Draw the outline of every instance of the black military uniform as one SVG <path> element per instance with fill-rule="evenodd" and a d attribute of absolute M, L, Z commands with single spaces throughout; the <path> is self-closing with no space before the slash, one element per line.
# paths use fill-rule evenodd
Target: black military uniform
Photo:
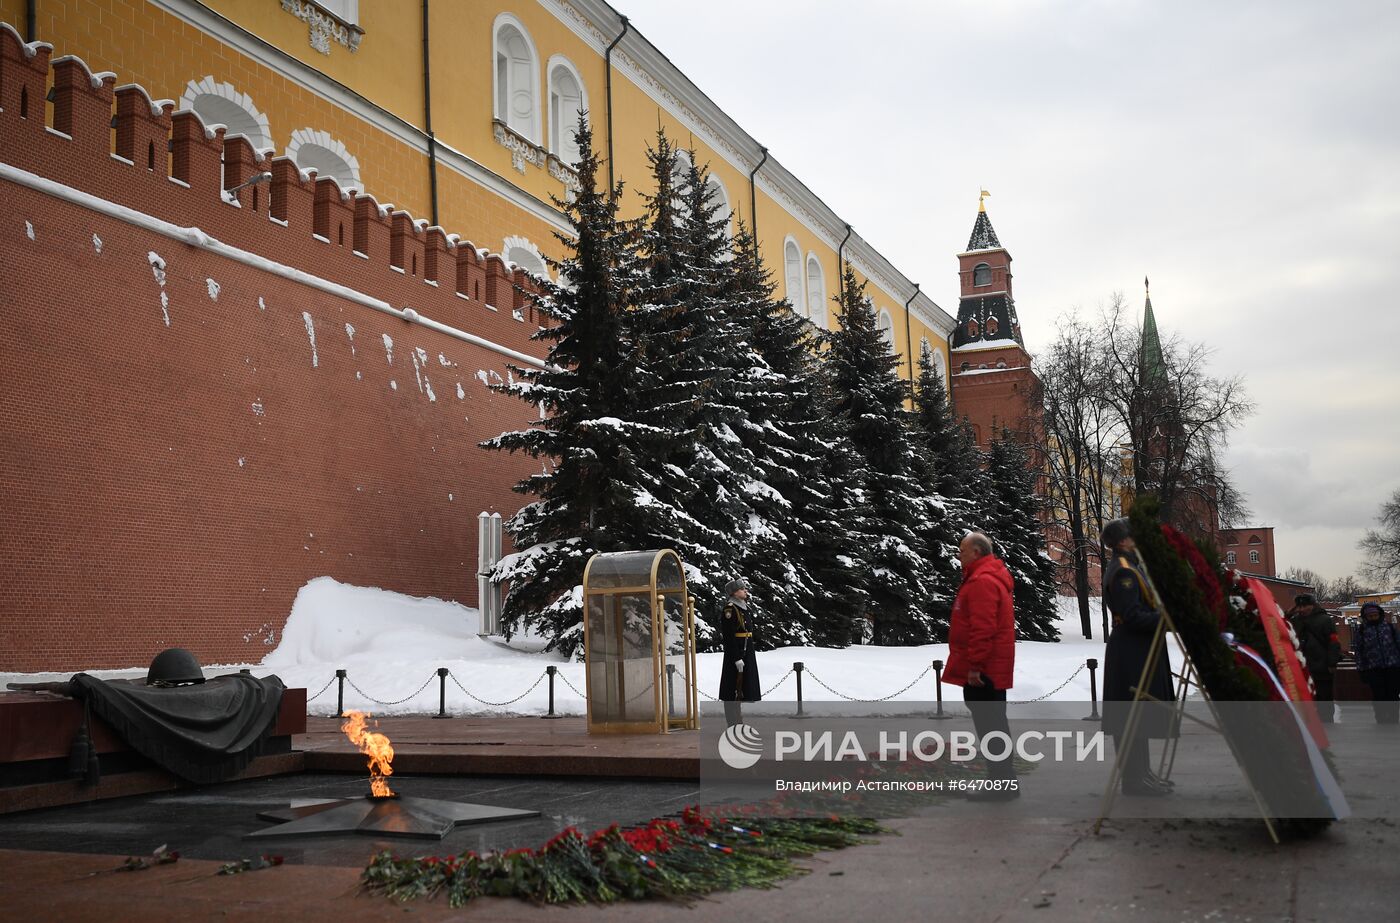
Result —
<path fill-rule="evenodd" d="M 1151 604 L 1136 552 L 1115 551 L 1108 541 L 1114 523 L 1123 522 L 1121 537 L 1127 537 L 1126 521 L 1116 520 L 1105 529 L 1105 545 L 1113 556 L 1103 580 L 1106 601 L 1112 615 L 1113 629 L 1105 647 L 1103 729 L 1115 737 L 1115 747 L 1119 746 L 1131 712 L 1135 688 L 1140 683 L 1161 615 Z M 1133 741 L 1126 755 L 1122 784 L 1125 792 L 1144 795 L 1143 789 L 1156 781 L 1149 769 L 1148 739 L 1172 737 L 1175 732 L 1173 710 L 1174 697 L 1167 648 L 1163 645 L 1155 669 L 1148 678 L 1145 691 L 1159 701 L 1143 700 Z"/>
<path fill-rule="evenodd" d="M 731 595 L 725 604 L 720 621 L 720 627 L 723 647 L 723 661 L 718 698 L 725 703 L 726 716 L 730 725 L 741 721 L 738 703 L 761 701 L 761 692 L 754 640 L 755 609 L 750 602 Z M 741 588 L 747 590 L 747 582 L 737 579 L 726 588 L 732 593 Z"/>

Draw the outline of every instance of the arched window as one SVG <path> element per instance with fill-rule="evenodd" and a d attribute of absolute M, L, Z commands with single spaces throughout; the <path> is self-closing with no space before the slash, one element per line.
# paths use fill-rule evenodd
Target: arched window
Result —
<path fill-rule="evenodd" d="M 965 361 L 960 364 L 960 372 L 964 373 L 970 371 L 970 362 Z"/>
<path fill-rule="evenodd" d="M 533 44 L 521 23 L 509 14 L 503 14 L 496 19 L 494 34 L 494 116 L 511 130 L 533 142 L 538 143 L 537 60 Z"/>
<path fill-rule="evenodd" d="M 1236 553 L 1232 551 L 1226 554 L 1226 563 L 1233 566 L 1236 563 L 1237 559 Z"/>
<path fill-rule="evenodd" d="M 893 320 L 889 310 L 881 308 L 877 317 L 877 327 L 885 342 L 887 348 L 892 354 L 894 351 L 894 343 Z"/>
<path fill-rule="evenodd" d="M 564 163 L 572 167 L 578 162 L 580 153 L 574 138 L 574 134 L 580 110 L 587 112 L 587 98 L 582 81 L 572 63 L 562 56 L 556 55 L 551 59 L 548 71 L 549 91 L 549 149 Z"/>
<path fill-rule="evenodd" d="M 675 150 L 671 170 L 671 180 L 673 193 L 677 200 L 678 208 L 683 211 L 687 211 L 685 200 L 688 189 L 692 162 L 688 153 L 683 150 Z"/>
<path fill-rule="evenodd" d="M 823 267 L 814 253 L 809 253 L 807 257 L 806 272 L 808 307 L 808 315 L 814 324 L 823 328 L 827 328 L 826 295 Z"/>
<path fill-rule="evenodd" d="M 974 286 L 985 286 L 991 284 L 991 269 L 989 265 L 985 263 L 979 263 L 974 267 L 973 274 L 973 282 Z"/>
<path fill-rule="evenodd" d="M 785 240 L 784 249 L 784 257 L 786 292 L 786 297 L 794 311 L 806 316 L 806 297 L 803 285 L 803 271 L 801 250 L 795 241 L 790 237 Z"/>
<path fill-rule="evenodd" d="M 1249 559 L 1251 564 L 1256 564 L 1260 563 L 1260 552 L 1257 550 L 1251 550 L 1249 553 Z"/>
<path fill-rule="evenodd" d="M 507 261 L 516 265 L 535 276 L 545 279 L 549 278 L 548 267 L 541 253 L 536 245 L 524 237 L 513 236 L 505 239 L 502 254 Z"/>
<path fill-rule="evenodd" d="M 987 338 L 993 338 L 997 335 L 999 327 L 999 323 L 995 316 L 987 318 L 986 329 Z"/>
<path fill-rule="evenodd" d="M 941 348 L 932 347 L 926 337 L 922 342 L 929 345 L 932 353 L 933 363 L 943 387 L 947 390 L 950 386 L 948 379 L 947 364 L 943 352 Z"/>
<path fill-rule="evenodd" d="M 715 176 L 711 175 L 706 181 L 707 203 L 715 208 L 714 219 L 722 225 L 726 239 L 732 239 L 731 221 L 732 211 L 727 193 L 721 181 Z"/>
<path fill-rule="evenodd" d="M 286 152 L 302 170 L 315 169 L 318 176 L 334 177 L 343 189 L 362 190 L 358 161 L 342 143 L 323 131 L 307 128 L 294 131 Z"/>
<path fill-rule="evenodd" d="M 968 336 L 974 338 L 978 337 L 980 332 L 980 327 L 975 319 L 969 319 L 966 326 Z"/>
<path fill-rule="evenodd" d="M 189 81 L 179 103 L 180 108 L 195 111 L 207 125 L 221 124 L 226 126 L 226 137 L 238 134 L 247 137 L 253 148 L 260 152 L 274 149 L 267 117 L 255 107 L 250 97 L 238 91 L 232 84 L 216 82 L 213 76 L 207 76 L 199 81 Z"/>

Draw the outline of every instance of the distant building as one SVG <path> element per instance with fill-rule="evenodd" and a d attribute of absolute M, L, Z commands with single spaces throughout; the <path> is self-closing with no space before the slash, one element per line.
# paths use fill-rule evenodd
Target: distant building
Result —
<path fill-rule="evenodd" d="M 1218 543 L 1226 564 L 1244 573 L 1257 576 L 1273 577 L 1277 574 L 1274 540 L 1274 527 L 1256 526 L 1218 530 Z"/>

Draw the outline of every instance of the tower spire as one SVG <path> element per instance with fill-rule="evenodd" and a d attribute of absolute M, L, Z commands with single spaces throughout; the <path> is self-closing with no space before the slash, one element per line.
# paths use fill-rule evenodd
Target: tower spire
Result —
<path fill-rule="evenodd" d="M 978 211 L 971 236 L 967 248 L 968 252 L 982 250 L 1003 249 L 993 228 L 986 212 L 984 199 L 991 195 L 986 189 L 981 189 L 979 195 Z"/>
<path fill-rule="evenodd" d="M 1148 385 L 1159 385 L 1166 381 L 1166 366 L 1150 295 L 1149 279 L 1145 276 L 1145 302 L 1140 349 L 1140 368 L 1143 384 Z"/>

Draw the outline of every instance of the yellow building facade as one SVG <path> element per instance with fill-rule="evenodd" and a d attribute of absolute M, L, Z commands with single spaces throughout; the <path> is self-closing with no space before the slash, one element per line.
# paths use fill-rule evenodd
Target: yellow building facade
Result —
<path fill-rule="evenodd" d="M 548 272 L 541 255 L 559 255 L 555 234 L 570 230 L 552 199 L 565 197 L 573 180 L 571 128 L 579 108 L 587 110 L 599 156 L 612 163 L 612 176 L 625 183 L 624 212 L 637 215 L 650 180 L 645 151 L 660 129 L 708 166 L 727 211 L 754 231 L 779 293 L 822 328 L 832 326 L 840 264 L 847 262 L 864 281 L 906 378 L 915 372 L 921 342 L 932 345 L 947 382 L 948 341 L 956 322 L 700 90 L 618 12 L 601 0 L 88 0 L 0 0 L 0 20 L 99 71 L 116 72 L 119 84 L 135 83 L 251 140 L 256 149 L 283 156 L 436 224 L 533 271 Z"/>

